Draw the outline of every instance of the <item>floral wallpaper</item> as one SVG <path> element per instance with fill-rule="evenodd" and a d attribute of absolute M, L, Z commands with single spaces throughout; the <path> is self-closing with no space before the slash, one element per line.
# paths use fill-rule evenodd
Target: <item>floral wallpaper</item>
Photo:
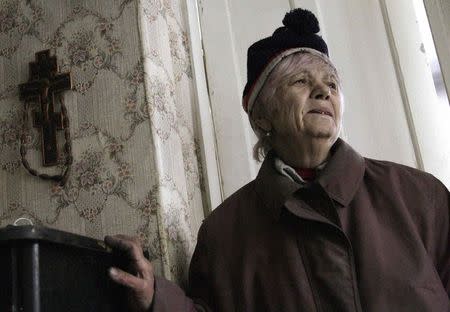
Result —
<path fill-rule="evenodd" d="M 196 102 L 191 69 L 187 28 L 187 14 L 182 0 L 116 0 L 112 1 L 0 0 L 0 111 L 0 227 L 10 224 L 20 217 L 29 218 L 35 223 L 101 239 L 107 234 L 122 233 L 139 236 L 159 273 L 182 283 L 185 279 L 187 266 L 195 244 L 196 233 L 203 217 L 203 189 L 196 122 Z M 73 162 L 68 182 L 63 186 L 31 176 L 21 164 L 20 138 L 23 134 L 28 163 L 39 171 L 54 174 L 61 171 L 61 166 L 42 168 L 40 146 L 41 134 L 38 129 L 22 121 L 24 103 L 19 100 L 18 85 L 27 81 L 29 77 L 28 63 L 34 61 L 34 52 L 49 49 L 58 57 L 59 72 L 72 71 L 73 90 L 65 92 L 63 96 L 69 119 L 72 144 Z M 62 130 L 58 141 L 65 142 Z M 61 165 L 65 157 L 61 147 Z"/>

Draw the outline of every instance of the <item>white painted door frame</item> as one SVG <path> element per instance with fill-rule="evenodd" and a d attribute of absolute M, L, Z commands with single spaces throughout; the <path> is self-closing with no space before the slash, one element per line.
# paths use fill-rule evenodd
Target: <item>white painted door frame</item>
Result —
<path fill-rule="evenodd" d="M 422 50 L 423 39 L 417 22 L 415 9 L 410 0 L 398 0 L 394 1 L 380 0 L 393 55 L 401 91 L 404 96 L 404 102 L 409 113 L 408 118 L 420 157 L 422 168 L 439 178 L 446 186 L 450 188 L 450 142 L 448 138 L 450 131 L 450 107 L 439 101 L 434 84 L 431 69 L 426 55 Z M 450 44 L 450 38 L 446 44 Z"/>
<path fill-rule="evenodd" d="M 198 117 L 197 124 L 200 133 L 201 157 L 206 196 L 207 206 L 203 208 L 206 215 L 223 201 L 224 197 L 223 192 L 222 177 L 218 160 L 216 130 L 212 116 L 207 84 L 207 79 L 205 71 L 204 56 L 199 19 L 199 11 L 196 0 L 186 0 L 186 7 L 188 15 L 188 20 L 192 67 L 197 101 L 197 113 Z"/>
<path fill-rule="evenodd" d="M 431 29 L 433 36 L 437 54 L 438 54 L 439 61 L 448 97 L 450 103 L 450 1 L 446 0 L 424 0 L 424 4 L 426 9 Z"/>

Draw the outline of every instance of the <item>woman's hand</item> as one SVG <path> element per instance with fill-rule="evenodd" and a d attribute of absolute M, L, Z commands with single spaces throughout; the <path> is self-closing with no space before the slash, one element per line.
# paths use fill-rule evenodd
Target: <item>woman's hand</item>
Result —
<path fill-rule="evenodd" d="M 144 257 L 142 248 L 138 238 L 124 235 L 105 236 L 105 243 L 115 251 L 125 256 L 129 265 L 128 272 L 115 267 L 110 268 L 109 275 L 115 282 L 128 288 L 129 292 L 129 303 L 130 311 L 137 312 L 148 312 L 153 301 L 154 289 L 154 274 L 152 264 Z"/>

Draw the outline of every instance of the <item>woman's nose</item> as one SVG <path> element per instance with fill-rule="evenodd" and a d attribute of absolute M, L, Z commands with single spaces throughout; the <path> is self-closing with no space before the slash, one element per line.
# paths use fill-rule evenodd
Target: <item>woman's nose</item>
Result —
<path fill-rule="evenodd" d="M 321 85 L 316 85 L 311 95 L 312 98 L 318 100 L 328 100 L 330 97 L 331 90 L 330 89 L 327 85 L 323 84 L 319 84 Z"/>

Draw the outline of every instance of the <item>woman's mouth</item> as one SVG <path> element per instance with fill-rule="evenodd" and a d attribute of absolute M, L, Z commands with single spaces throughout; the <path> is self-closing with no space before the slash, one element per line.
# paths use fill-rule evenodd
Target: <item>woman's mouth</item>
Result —
<path fill-rule="evenodd" d="M 312 111 L 311 109 L 308 113 L 318 114 L 325 115 L 332 117 L 333 117 L 332 113 L 328 111 L 319 109 L 313 109 Z"/>

